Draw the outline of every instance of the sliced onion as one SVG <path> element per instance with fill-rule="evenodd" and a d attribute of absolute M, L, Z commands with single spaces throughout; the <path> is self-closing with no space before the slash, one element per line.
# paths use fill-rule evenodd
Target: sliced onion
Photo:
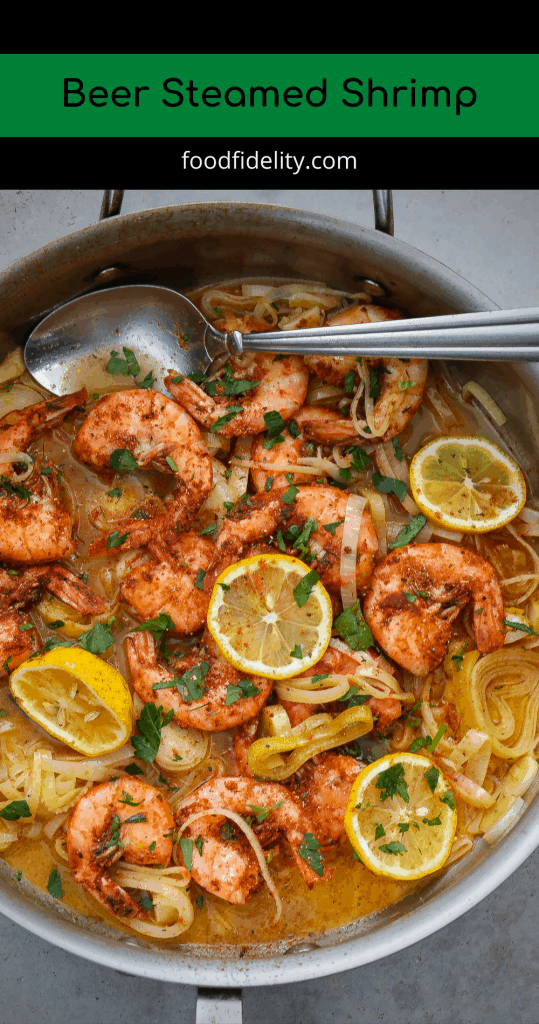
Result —
<path fill-rule="evenodd" d="M 367 488 L 362 491 L 364 498 L 368 501 L 369 507 L 369 511 L 378 540 L 380 553 L 385 556 L 387 553 L 387 518 L 388 508 L 387 499 L 382 495 L 371 488 Z"/>
<path fill-rule="evenodd" d="M 526 806 L 524 800 L 520 797 L 506 797 L 502 799 L 494 810 L 486 813 L 483 818 L 482 825 L 487 825 L 487 829 L 484 833 L 483 838 L 489 844 L 493 843 L 513 827 L 521 816 Z M 500 811 L 504 812 L 500 816 Z"/>
<path fill-rule="evenodd" d="M 434 408 L 442 423 L 444 429 L 456 423 L 456 418 L 450 406 L 445 401 L 440 394 L 437 388 L 431 385 L 427 385 L 424 393 Z"/>
<path fill-rule="evenodd" d="M 325 405 L 331 404 L 346 396 L 346 392 L 344 388 L 340 388 L 333 385 L 315 381 L 310 387 L 305 400 L 305 404 L 310 406 Z"/>
<path fill-rule="evenodd" d="M 249 297 L 254 296 L 259 297 L 264 296 L 272 291 L 272 287 L 270 286 L 259 284 L 242 284 L 242 294 Z"/>
<path fill-rule="evenodd" d="M 258 862 L 261 873 L 276 903 L 276 913 L 271 923 L 275 926 L 281 917 L 282 909 L 282 904 L 279 894 L 267 868 L 267 863 L 261 846 L 252 829 L 240 815 L 227 809 L 219 807 L 212 807 L 208 809 L 189 816 L 178 832 L 178 839 L 187 827 L 196 820 L 211 815 L 220 815 L 229 818 L 234 821 L 243 832 L 252 847 Z"/>
<path fill-rule="evenodd" d="M 347 677 L 331 675 L 322 680 L 318 680 L 314 684 L 312 677 L 302 677 L 294 678 L 290 684 L 278 682 L 275 686 L 276 694 L 280 700 L 310 704 L 322 704 L 338 700 L 346 694 L 350 688 Z"/>
<path fill-rule="evenodd" d="M 16 473 L 16 482 L 23 482 L 31 476 L 34 468 L 34 461 L 32 457 L 26 453 L 20 452 L 0 452 L 0 466 L 7 465 L 26 464 L 26 469 L 22 474 Z"/>
<path fill-rule="evenodd" d="M 539 523 L 539 511 L 535 510 L 527 505 L 524 506 L 519 514 L 519 518 L 528 523 Z"/>
<path fill-rule="evenodd" d="M 347 501 L 341 546 L 340 568 L 341 596 L 342 603 L 345 610 L 355 604 L 357 597 L 356 569 L 357 561 L 357 551 L 362 518 L 366 503 L 366 499 L 349 493 Z"/>
<path fill-rule="evenodd" d="M 375 451 L 375 460 L 380 471 L 385 476 L 403 481 L 409 486 L 409 471 L 406 462 L 399 463 L 395 456 L 392 441 L 378 445 Z M 418 514 L 419 510 L 417 506 L 409 494 L 407 492 L 403 499 L 398 499 L 403 507 L 412 515 Z"/>
<path fill-rule="evenodd" d="M 462 397 L 465 401 L 469 393 L 480 402 L 498 426 L 505 424 L 507 418 L 499 407 L 485 389 L 475 381 L 469 381 L 462 387 Z"/>

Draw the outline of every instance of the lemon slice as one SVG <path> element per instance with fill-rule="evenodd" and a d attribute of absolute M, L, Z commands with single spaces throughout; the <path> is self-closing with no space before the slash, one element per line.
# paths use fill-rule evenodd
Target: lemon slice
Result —
<path fill-rule="evenodd" d="M 255 556 L 231 565 L 218 577 L 211 596 L 207 619 L 208 627 L 225 658 L 241 671 L 274 679 L 288 678 L 302 673 L 321 658 L 329 643 L 332 626 L 332 610 L 331 601 L 325 589 L 304 563 L 293 557 L 277 553 Z"/>
<path fill-rule="evenodd" d="M 462 532 L 479 533 L 499 529 L 517 516 L 526 501 L 526 484 L 522 473 L 516 462 L 494 443 L 482 437 L 446 437 L 436 439 L 415 453 L 410 466 L 410 485 L 415 502 L 426 516 L 447 528 Z"/>
<path fill-rule="evenodd" d="M 80 648 L 55 648 L 40 657 L 26 661 L 13 672 L 10 679 L 10 688 L 14 698 L 24 712 L 51 735 L 78 752 L 90 756 L 97 756 L 117 749 L 127 741 L 131 733 L 133 712 L 131 695 L 126 682 L 117 670 L 95 655 Z"/>
<path fill-rule="evenodd" d="M 354 849 L 366 867 L 378 875 L 404 880 L 411 880 L 421 878 L 441 868 L 449 856 L 457 824 L 454 796 L 448 783 L 438 768 L 425 756 L 405 752 L 389 754 L 369 765 L 360 772 L 353 785 L 345 815 L 345 828 Z"/>

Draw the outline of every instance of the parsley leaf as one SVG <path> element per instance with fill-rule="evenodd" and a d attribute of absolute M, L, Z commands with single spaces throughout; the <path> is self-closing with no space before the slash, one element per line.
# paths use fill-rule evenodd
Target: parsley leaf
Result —
<path fill-rule="evenodd" d="M 320 851 L 320 844 L 317 838 L 311 833 L 308 832 L 304 834 L 303 840 L 299 847 L 298 854 L 305 862 L 309 864 L 315 873 L 322 877 L 324 873 L 324 861 L 323 856 Z"/>
<path fill-rule="evenodd" d="M 405 778 L 405 771 L 404 766 L 400 761 L 379 774 L 376 780 L 376 787 L 381 790 L 380 798 L 382 802 L 387 798 L 391 798 L 398 794 L 407 804 L 409 801 L 409 797 L 407 784 Z"/>
<path fill-rule="evenodd" d="M 193 840 L 191 839 L 182 837 L 180 840 L 180 846 L 185 866 L 190 873 L 192 870 L 193 846 Z"/>
<path fill-rule="evenodd" d="M 439 769 L 433 766 L 424 773 L 424 777 L 432 793 L 434 793 L 437 785 L 440 773 Z"/>
<path fill-rule="evenodd" d="M 443 796 L 439 798 L 441 802 L 446 803 L 452 810 L 456 810 L 455 797 L 453 791 L 448 790 Z"/>
<path fill-rule="evenodd" d="M 422 819 L 423 823 L 429 826 L 437 826 L 441 825 L 441 820 L 439 816 L 438 816 L 431 819 L 425 818 Z"/>
<path fill-rule="evenodd" d="M 298 607 L 301 608 L 306 604 L 313 589 L 321 578 L 315 570 L 310 570 L 293 589 L 293 596 Z"/>
<path fill-rule="evenodd" d="M 341 520 L 333 523 L 324 525 L 322 528 L 333 536 L 335 536 L 335 532 L 338 526 L 342 525 L 345 520 Z"/>
<path fill-rule="evenodd" d="M 123 492 L 120 488 L 115 488 L 106 492 L 108 496 L 116 498 L 120 498 L 121 497 Z"/>
<path fill-rule="evenodd" d="M 145 389 L 149 389 L 153 387 L 154 381 L 153 374 L 150 370 L 149 372 L 143 380 L 139 381 L 138 384 L 139 387 Z"/>
<path fill-rule="evenodd" d="M 290 656 L 298 659 L 302 659 L 303 658 L 303 654 L 299 645 L 297 644 L 296 644 L 293 650 L 290 652 Z"/>
<path fill-rule="evenodd" d="M 228 706 L 240 699 L 246 699 L 255 696 L 261 692 L 259 688 L 249 679 L 245 679 L 243 680 L 238 680 L 237 685 L 229 684 L 227 688 L 225 706 Z"/>
<path fill-rule="evenodd" d="M 47 890 L 52 897 L 59 899 L 63 898 L 63 893 L 61 881 L 59 873 L 57 869 L 52 869 L 49 875 L 47 886 Z"/>
<path fill-rule="evenodd" d="M 269 437 L 274 437 L 285 429 L 285 424 L 281 414 L 277 411 L 273 410 L 263 414 L 263 416 Z"/>
<path fill-rule="evenodd" d="M 175 630 L 175 623 L 169 614 L 165 612 L 161 612 L 158 616 L 143 623 L 133 628 L 133 631 L 151 631 L 158 645 L 166 631 Z"/>
<path fill-rule="evenodd" d="M 26 800 L 13 800 L 0 811 L 0 817 L 7 821 L 15 821 L 21 818 L 32 817 L 32 814 Z"/>
<path fill-rule="evenodd" d="M 518 630 L 528 634 L 534 635 L 538 635 L 536 631 L 530 626 L 518 621 L 507 619 L 503 619 L 503 624 L 509 628 L 513 630 Z"/>
<path fill-rule="evenodd" d="M 402 501 L 406 495 L 406 485 L 404 481 L 399 480 L 389 477 L 383 476 L 377 472 L 373 472 L 373 486 L 381 493 L 387 494 L 391 493 L 395 494 L 397 498 Z"/>
<path fill-rule="evenodd" d="M 376 823 L 375 828 L 375 838 L 374 836 L 375 841 L 385 836 L 386 834 L 384 827 L 381 823 Z"/>
<path fill-rule="evenodd" d="M 210 432 L 214 433 L 218 432 L 221 428 L 229 422 L 239 413 L 243 411 L 243 407 L 238 405 L 233 405 L 228 407 L 228 412 L 214 421 L 211 425 Z"/>
<path fill-rule="evenodd" d="M 298 487 L 292 484 L 291 483 L 286 491 L 282 496 L 282 502 L 285 504 L 291 504 L 295 499 L 298 492 Z"/>
<path fill-rule="evenodd" d="M 97 655 L 102 653 L 110 647 L 114 642 L 114 638 L 108 625 L 98 622 L 95 626 L 81 634 L 78 639 L 78 644 L 85 650 Z"/>
<path fill-rule="evenodd" d="M 132 762 L 126 766 L 124 770 L 131 776 L 142 775 L 143 771 L 136 763 Z"/>
<path fill-rule="evenodd" d="M 359 446 L 356 447 L 352 446 L 345 449 L 343 453 L 350 455 L 352 468 L 360 474 L 372 461 L 369 455 Z"/>
<path fill-rule="evenodd" d="M 351 394 L 354 388 L 355 382 L 355 371 L 351 370 L 345 375 L 344 380 L 344 389 L 347 394 Z"/>
<path fill-rule="evenodd" d="M 140 736 L 135 735 L 131 737 L 131 743 L 137 757 L 148 763 L 152 763 L 159 749 L 160 744 L 162 727 L 171 720 L 173 713 L 172 708 L 161 721 L 162 706 L 157 707 L 151 702 L 143 707 L 140 717 L 136 723 Z"/>
<path fill-rule="evenodd" d="M 31 492 L 13 482 L 3 475 L 0 475 L 0 486 L 9 494 L 24 498 L 31 498 Z"/>
<path fill-rule="evenodd" d="M 214 534 L 217 530 L 217 521 L 216 521 L 205 528 L 198 532 L 200 536 L 210 535 Z"/>
<path fill-rule="evenodd" d="M 427 522 L 426 517 L 421 513 L 413 517 L 413 518 L 398 534 L 394 541 L 387 546 L 390 551 L 401 547 L 407 544 L 415 538 L 419 532 L 423 529 Z"/>
<path fill-rule="evenodd" d="M 118 531 L 114 531 L 108 536 L 106 546 L 107 550 L 112 548 L 121 546 L 128 538 L 128 534 L 119 535 Z"/>
<path fill-rule="evenodd" d="M 132 454 L 128 449 L 116 449 L 111 454 L 109 460 L 110 467 L 123 473 L 128 473 L 133 471 L 138 468 L 138 463 Z"/>
<path fill-rule="evenodd" d="M 283 805 L 284 801 L 282 800 L 271 807 L 267 808 L 260 807 L 252 804 L 247 805 L 256 817 L 259 824 L 266 820 L 270 813 L 278 808 Z"/>
<path fill-rule="evenodd" d="M 355 604 L 344 611 L 334 620 L 334 629 L 339 632 L 343 639 L 351 649 L 356 651 L 366 649 L 374 644 L 374 638 L 371 631 L 362 614 L 359 599 Z"/>
<path fill-rule="evenodd" d="M 456 664 L 457 672 L 461 671 L 462 667 L 463 657 L 464 657 L 463 653 L 459 653 L 459 654 L 453 656 L 450 658 L 458 664 Z"/>
<path fill-rule="evenodd" d="M 404 845 L 399 842 L 393 841 L 388 844 L 384 844 L 379 847 L 379 850 L 384 853 L 394 855 L 401 855 L 406 849 Z"/>
<path fill-rule="evenodd" d="M 392 440 L 392 444 L 393 446 L 396 459 L 400 462 L 403 462 L 404 456 L 400 446 L 398 437 L 394 437 Z"/>

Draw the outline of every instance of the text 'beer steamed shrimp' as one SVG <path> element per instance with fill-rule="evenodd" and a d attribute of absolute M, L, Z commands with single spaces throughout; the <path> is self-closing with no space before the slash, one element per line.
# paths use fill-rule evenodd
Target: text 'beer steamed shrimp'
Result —
<path fill-rule="evenodd" d="M 324 586 L 334 591 L 339 591 L 341 584 L 340 568 L 342 543 L 348 496 L 335 488 L 320 486 L 301 486 L 289 501 L 286 491 L 279 489 L 259 493 L 251 498 L 237 503 L 227 516 L 215 545 L 216 554 L 204 581 L 205 590 L 211 590 L 218 575 L 226 566 L 244 557 L 248 546 L 281 530 L 284 545 L 288 543 L 291 554 L 297 554 L 286 534 L 290 527 L 299 527 L 302 531 L 309 520 L 309 535 L 305 545 L 314 558 L 309 567 L 317 571 Z M 377 536 L 369 514 L 364 511 L 361 518 L 357 550 L 356 577 L 358 586 L 363 589 L 371 573 L 378 544 Z"/>
<path fill-rule="evenodd" d="M 279 356 L 263 353 L 245 353 L 238 357 L 232 357 L 227 364 L 228 374 L 219 380 L 206 383 L 207 394 L 203 388 L 205 383 L 197 384 L 185 377 L 169 375 L 165 380 L 165 385 L 176 401 L 207 429 L 214 429 L 226 437 L 252 435 L 265 431 L 268 425 L 264 419 L 264 415 L 272 412 L 279 413 L 285 423 L 290 421 L 301 407 L 307 392 L 309 372 L 301 356 Z"/>
<path fill-rule="evenodd" d="M 75 456 L 99 472 L 111 473 L 115 470 L 125 473 L 140 467 L 150 467 L 175 477 L 175 486 L 168 499 L 165 513 L 150 520 L 127 519 L 121 522 L 121 533 L 127 535 L 125 540 L 116 546 L 121 550 L 146 545 L 150 539 L 159 538 L 165 542 L 175 540 L 177 535 L 188 527 L 210 492 L 212 481 L 211 458 L 196 423 L 172 400 L 153 390 L 138 389 L 108 394 L 97 403 L 77 433 L 73 446 Z M 90 554 L 105 553 L 107 536 L 91 544 Z"/>
<path fill-rule="evenodd" d="M 303 810 L 300 800 L 286 787 L 278 783 L 260 782 L 242 777 L 222 777 L 208 780 L 184 800 L 175 815 L 175 823 L 180 829 L 193 815 L 222 808 L 251 819 L 253 831 L 262 847 L 271 846 L 285 837 L 290 845 L 297 868 L 309 888 L 323 879 L 301 855 L 300 850 L 307 834 L 314 834 L 315 830 L 308 814 Z M 221 831 L 223 824 L 230 824 L 221 815 L 217 832 L 211 817 L 200 817 L 186 828 L 184 834 L 200 835 L 204 841 L 200 852 L 193 849 L 192 876 L 201 886 L 232 903 L 245 904 L 261 884 L 257 861 L 251 848 L 245 844 L 238 844 L 239 831 L 228 828 L 225 834 Z"/>
<path fill-rule="evenodd" d="M 75 880 L 110 912 L 123 917 L 148 917 L 147 912 L 108 874 L 108 867 L 121 858 L 130 864 L 167 866 L 171 857 L 174 820 L 163 794 L 157 789 L 141 780 L 127 776 L 96 785 L 80 798 L 71 812 L 67 832 L 67 850 L 70 867 Z"/>
<path fill-rule="evenodd" d="M 424 676 L 443 660 L 452 634 L 452 623 L 463 607 L 473 600 L 473 627 L 478 650 L 484 653 L 492 652 L 503 646 L 505 633 L 503 626 L 504 611 L 501 590 L 493 567 L 488 561 L 466 549 L 447 543 L 409 544 L 386 556 L 374 569 L 363 607 L 365 618 L 377 642 L 398 664 L 419 676 Z"/>
<path fill-rule="evenodd" d="M 25 453 L 40 431 L 55 428 L 72 410 L 85 405 L 87 393 L 84 387 L 76 393 L 42 402 L 9 413 L 0 420 L 0 559 L 20 564 L 44 563 L 68 556 L 75 550 L 73 538 L 73 524 L 69 514 L 60 503 L 57 473 L 48 466 L 39 465 Z M 24 467 L 23 472 L 18 472 L 19 467 Z"/>
<path fill-rule="evenodd" d="M 190 727 L 209 732 L 218 732 L 232 728 L 254 717 L 264 705 L 272 688 L 271 680 L 256 676 L 245 677 L 222 657 L 212 637 L 206 629 L 199 644 L 178 660 L 171 662 L 172 670 L 159 664 L 153 636 L 148 631 L 134 632 L 126 638 L 127 659 L 135 691 L 146 704 L 151 702 L 167 711 L 172 708 L 174 720 L 181 726 Z"/>

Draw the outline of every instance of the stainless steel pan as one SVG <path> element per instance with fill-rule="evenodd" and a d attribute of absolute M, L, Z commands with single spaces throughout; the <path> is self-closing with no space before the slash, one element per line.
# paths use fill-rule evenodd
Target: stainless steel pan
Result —
<path fill-rule="evenodd" d="M 356 291 L 365 278 L 377 283 L 379 298 L 419 316 L 493 309 L 496 304 L 448 268 L 389 234 L 392 220 L 387 193 L 377 197 L 378 231 L 311 213 L 263 205 L 222 203 L 155 208 L 124 216 L 107 216 L 97 224 L 55 241 L 7 268 L 0 276 L 0 357 L 23 340 L 38 320 L 57 305 L 94 288 L 124 282 L 157 283 L 181 290 L 236 277 L 300 277 L 320 280 L 337 287 Z M 224 950 L 219 954 L 186 946 L 173 950 L 157 948 L 76 915 L 51 898 L 14 881 L 13 872 L 3 862 L 0 867 L 0 910 L 23 927 L 74 953 L 127 973 L 219 989 L 305 980 L 356 967 L 402 949 L 441 928 L 477 903 L 512 873 L 539 843 L 539 805 L 532 792 L 527 794 L 528 808 L 512 832 L 490 849 L 479 840 L 472 854 L 404 901 L 344 929 L 310 936 L 310 942 L 283 942 L 254 951 Z M 538 364 L 466 364 L 454 370 L 485 385 L 507 415 L 507 439 L 535 491 L 538 483 L 539 425 L 535 410 L 539 393 Z"/>

